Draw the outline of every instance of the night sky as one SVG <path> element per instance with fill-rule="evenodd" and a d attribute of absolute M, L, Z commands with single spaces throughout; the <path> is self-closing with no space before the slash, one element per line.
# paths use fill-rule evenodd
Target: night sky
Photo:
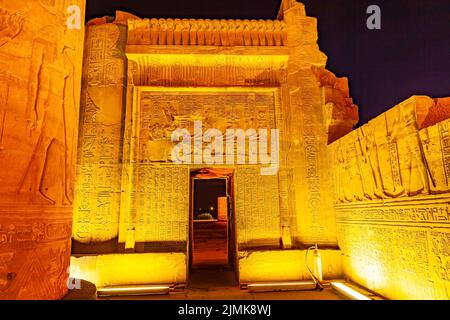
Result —
<path fill-rule="evenodd" d="M 329 58 L 328 68 L 339 76 L 346 76 L 350 78 L 351 94 L 360 108 L 361 125 L 414 94 L 421 94 L 437 97 L 450 96 L 450 0 L 303 0 L 309 16 L 317 17 L 319 22 L 319 45 Z M 114 15 L 115 10 L 125 10 L 141 17 L 184 18 L 200 18 L 275 19 L 281 0 L 107 0 L 87 0 L 87 19 L 109 15 Z M 366 26 L 367 15 L 366 8 L 373 4 L 380 6 L 382 11 L 382 30 L 369 31 Z"/>

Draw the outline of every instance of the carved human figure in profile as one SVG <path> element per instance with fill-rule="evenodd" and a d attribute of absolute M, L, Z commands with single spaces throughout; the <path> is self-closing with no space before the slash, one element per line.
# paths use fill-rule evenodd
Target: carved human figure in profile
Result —
<path fill-rule="evenodd" d="M 361 159 L 364 177 L 364 188 L 366 196 L 369 199 L 377 198 L 381 199 L 385 197 L 384 195 L 380 167 L 378 160 L 378 148 L 375 139 L 374 127 L 369 122 L 358 131 L 358 139 L 361 150 Z"/>
<path fill-rule="evenodd" d="M 422 193 L 428 194 L 430 190 L 429 185 L 428 173 L 430 172 L 426 161 L 422 143 L 417 125 L 416 116 L 416 110 L 413 104 L 405 104 L 396 109 L 399 121 L 395 123 L 399 126 L 399 137 L 397 140 L 400 156 L 399 158 L 402 177 L 403 186 L 407 195 L 412 196 Z"/>
<path fill-rule="evenodd" d="M 34 37 L 28 91 L 27 111 L 29 115 L 29 128 L 31 137 L 36 137 L 31 156 L 17 191 L 21 195 L 26 195 L 29 201 L 36 203 L 53 204 L 59 203 L 66 204 L 72 204 L 73 192 L 70 187 L 73 179 L 73 171 L 72 160 L 74 151 L 72 145 L 68 145 L 69 138 L 74 135 L 77 113 L 74 92 L 74 73 L 75 68 L 72 54 L 74 50 L 67 41 L 65 28 L 55 29 L 54 25 L 42 29 L 39 35 Z M 45 182 L 51 181 L 55 186 L 57 190 L 49 190 L 43 186 Z M 62 181 L 58 188 L 55 184 L 55 181 Z"/>

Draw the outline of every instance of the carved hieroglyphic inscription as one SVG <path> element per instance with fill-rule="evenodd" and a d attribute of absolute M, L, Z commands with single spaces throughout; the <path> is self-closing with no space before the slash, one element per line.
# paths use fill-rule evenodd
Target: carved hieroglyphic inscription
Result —
<path fill-rule="evenodd" d="M 188 235 L 189 209 L 189 169 L 181 166 L 176 167 L 144 165 L 139 166 L 139 185 L 136 187 L 138 208 L 135 221 L 136 235 L 136 242 L 146 242 L 171 243 L 171 246 L 176 245 L 185 249 Z"/>
<path fill-rule="evenodd" d="M 445 193 L 450 192 L 450 120 L 445 120 L 433 126 L 424 129 L 420 131 L 420 135 L 421 141 L 424 147 L 423 148 L 425 159 L 430 171 L 429 173 L 431 182 L 430 187 L 431 193 Z"/>
<path fill-rule="evenodd" d="M 255 247 L 280 247 L 281 233 L 279 203 L 279 188 L 277 176 L 261 176 L 259 166 L 245 166 L 243 167 L 237 167 L 235 174 L 236 214 L 236 221 L 239 249 L 244 249 L 251 246 Z"/>
<path fill-rule="evenodd" d="M 80 19 L 84 18 L 84 0 L 64 0 L 40 1 L 34 0 L 12 1 L 1 0 L 0 5 L 0 188 L 0 299 L 57 299 L 66 295 L 70 251 L 71 215 L 73 196 L 74 165 L 76 152 L 84 29 L 73 30 L 66 27 L 68 5 L 78 5 L 82 10 Z"/>
<path fill-rule="evenodd" d="M 139 51 L 139 47 L 128 47 L 127 55 L 130 60 L 130 67 L 133 71 L 133 81 L 136 86 L 168 86 L 177 87 L 181 86 L 198 87 L 202 86 L 213 87 L 229 86 L 264 87 L 273 87 L 278 86 L 285 81 L 285 70 L 289 56 L 285 50 L 275 53 L 257 55 L 258 52 L 247 53 L 243 52 L 232 52 L 225 54 L 219 51 L 197 52 L 193 51 L 188 54 L 176 54 L 163 51 L 155 51 L 156 54 L 142 55 Z"/>
<path fill-rule="evenodd" d="M 74 206 L 74 228 L 73 239 L 81 243 L 85 243 L 108 241 L 118 237 L 121 188 L 122 130 L 124 85 L 126 70 L 126 60 L 124 52 L 126 33 L 126 27 L 114 24 L 107 24 L 96 26 L 88 26 L 86 40 L 84 74 L 86 80 L 83 84 L 80 124 L 80 130 L 76 188 L 76 200 Z"/>
<path fill-rule="evenodd" d="M 377 225 L 368 224 L 340 223 L 338 227 L 340 246 L 344 254 L 344 268 L 351 279 L 357 281 L 368 288 L 388 298 L 395 299 L 434 299 L 446 295 L 445 299 L 449 298 L 445 290 L 440 292 L 436 284 L 438 280 L 440 287 L 449 285 L 436 277 L 434 268 L 430 260 L 432 251 L 437 249 L 429 246 L 430 230 L 413 227 Z"/>
<path fill-rule="evenodd" d="M 289 106 L 283 110 L 287 125 L 286 133 L 283 138 L 285 148 L 282 152 L 287 160 L 287 166 L 292 169 L 292 181 L 288 181 L 289 197 L 294 198 L 295 218 L 290 223 L 295 224 L 294 238 L 297 243 L 315 243 L 331 245 L 336 244 L 335 223 L 332 202 L 333 198 L 329 188 L 331 184 L 331 169 L 328 164 L 327 144 L 328 138 L 323 121 L 321 90 L 313 73 L 310 69 L 295 69 L 289 72 Z"/>

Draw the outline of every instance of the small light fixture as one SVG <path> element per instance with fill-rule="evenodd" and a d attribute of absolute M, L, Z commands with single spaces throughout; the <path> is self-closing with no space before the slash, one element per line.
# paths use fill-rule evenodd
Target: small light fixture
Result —
<path fill-rule="evenodd" d="M 284 282 L 262 283 L 256 283 L 248 284 L 247 287 L 248 292 L 252 293 L 265 292 L 288 291 L 295 291 L 316 290 L 316 284 L 311 281 L 301 281 L 299 282 Z"/>
<path fill-rule="evenodd" d="M 331 285 L 333 289 L 347 298 L 351 300 L 371 300 L 370 298 L 353 289 L 341 282 L 332 282 Z"/>
<path fill-rule="evenodd" d="M 143 295 L 165 295 L 169 294 L 170 290 L 170 286 L 166 286 L 154 285 L 155 286 L 147 285 L 141 286 L 130 286 L 112 287 L 98 288 L 98 296 L 122 296 Z"/>

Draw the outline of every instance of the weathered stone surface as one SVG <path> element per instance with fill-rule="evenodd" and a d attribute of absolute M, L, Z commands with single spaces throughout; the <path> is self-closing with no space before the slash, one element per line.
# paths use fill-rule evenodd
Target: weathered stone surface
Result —
<path fill-rule="evenodd" d="M 81 71 L 84 34 L 84 29 L 69 29 L 67 23 L 68 17 L 67 10 L 70 5 L 78 5 L 81 10 L 80 20 L 84 19 L 84 1 L 79 0 L 69 1 L 64 0 L 44 1 L 29 0 L 19 1 L 1 0 L 0 5 L 0 202 L 0 299 L 57 299 L 66 295 L 70 253 L 74 168 L 76 152 Z"/>
<path fill-rule="evenodd" d="M 325 125 L 328 131 L 328 143 L 331 143 L 351 132 L 359 121 L 358 108 L 353 102 L 353 99 L 350 97 L 348 79 L 346 78 L 338 78 L 332 73 L 326 69 L 313 66 L 312 70 L 320 84 L 324 94 L 323 108 Z"/>
<path fill-rule="evenodd" d="M 73 238 L 77 243 L 87 244 L 95 242 L 106 242 L 117 238 L 119 234 L 119 222 L 122 174 L 122 148 L 124 107 L 123 103 L 126 92 L 126 59 L 125 54 L 126 26 L 110 23 L 87 26 L 83 76 L 83 83 L 81 101 L 76 190 L 76 200 L 74 204 L 74 219 Z"/>
<path fill-rule="evenodd" d="M 174 284 L 185 283 L 187 278 L 186 272 L 187 270 L 186 266 L 187 260 L 186 255 L 182 253 L 147 253 L 149 254 L 104 255 L 80 257 L 72 257 L 71 262 L 71 277 L 85 279 L 95 284 L 99 288 L 111 286 L 149 284 Z"/>
<path fill-rule="evenodd" d="M 344 267 L 347 277 L 386 297 L 394 299 L 450 299 L 449 256 L 448 249 L 450 234 L 450 199 L 449 168 L 450 114 L 445 106 L 448 99 L 436 100 L 426 97 L 417 96 L 409 99 L 332 144 L 330 148 L 334 158 L 336 205 L 339 245 L 344 254 Z M 434 122 L 445 118 L 448 118 L 431 126 Z"/>

